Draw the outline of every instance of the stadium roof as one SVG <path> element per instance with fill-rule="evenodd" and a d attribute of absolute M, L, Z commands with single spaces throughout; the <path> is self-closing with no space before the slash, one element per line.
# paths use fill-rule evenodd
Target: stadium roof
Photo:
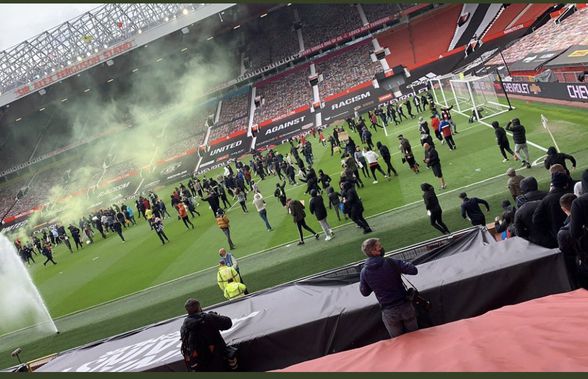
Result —
<path fill-rule="evenodd" d="M 223 4 L 181 3 L 157 4 L 113 4 L 104 5 L 97 8 L 0 53 L 0 107 L 17 99 L 40 90 L 50 85 L 140 46 L 188 26 L 211 15 L 236 5 L 232 3 Z"/>

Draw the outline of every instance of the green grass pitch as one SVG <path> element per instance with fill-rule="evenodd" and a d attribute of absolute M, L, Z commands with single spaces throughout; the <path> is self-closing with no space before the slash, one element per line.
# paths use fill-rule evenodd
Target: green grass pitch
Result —
<path fill-rule="evenodd" d="M 224 300 L 216 284 L 216 268 L 219 247 L 228 247 L 224 235 L 218 228 L 206 203 L 201 201 L 198 209 L 202 215 L 192 220 L 197 229 L 188 231 L 177 218 L 167 219 L 166 232 L 172 243 L 163 246 L 142 218 L 135 227 L 123 231 L 128 242 L 123 245 L 117 235 L 109 235 L 107 241 L 98 236 L 95 243 L 71 255 L 63 246 L 56 249 L 57 266 L 33 265 L 29 270 L 61 332 L 55 336 L 40 336 L 30 329 L 0 337 L 0 368 L 16 364 L 8 353 L 18 346 L 23 347 L 23 358 L 28 360 L 70 348 L 181 314 L 183 302 L 187 296 L 197 297 L 207 306 Z M 381 178 L 377 185 L 365 180 L 366 187 L 359 190 L 369 222 L 374 228 L 373 236 L 381 238 L 388 250 L 431 238 L 440 234 L 429 225 L 422 199 L 420 183 L 428 182 L 434 185 L 444 211 L 444 218 L 451 231 L 456 231 L 470 225 L 458 215 L 459 203 L 458 194 L 463 191 L 489 200 L 492 208 L 486 220 L 491 220 L 500 213 L 500 201 L 510 198 L 506 185 L 505 173 L 510 164 L 519 169 L 518 162 L 503 163 L 491 128 L 477 123 L 469 124 L 464 116 L 453 114 L 460 133 L 454 137 L 458 150 L 450 151 L 446 145 L 437 144 L 448 189 L 441 190 L 431 171 L 422 167 L 421 173 L 417 175 L 401 164 L 397 136 L 400 132 L 410 140 L 417 158 L 422 161 L 423 153 L 419 143 L 416 119 L 405 121 L 399 126 L 388 128 L 388 138 L 380 129 L 372 139 L 387 144 L 393 154 L 392 161 L 400 176 L 387 181 Z M 291 218 L 272 195 L 277 179 L 272 177 L 258 183 L 268 205 L 268 216 L 274 231 L 268 233 L 248 197 L 249 214 L 244 214 L 237 204 L 229 212 L 232 238 L 238 248 L 232 252 L 240 259 L 241 272 L 251 292 L 362 259 L 359 244 L 365 236 L 349 221 L 338 222 L 333 211 L 327 219 L 335 229 L 335 238 L 330 241 L 308 239 L 305 246 L 296 246 L 297 232 Z M 551 129 L 563 151 L 574 155 L 578 161 L 578 171 L 572 174 L 578 179 L 588 160 L 588 151 L 584 146 L 588 136 L 588 130 L 585 126 L 586 110 L 566 107 L 514 101 L 515 110 L 496 117 L 503 127 L 510 118 L 518 117 L 527 128 L 527 139 L 545 148 L 552 145 L 547 131 L 541 126 L 540 113 L 550 120 Z M 340 158 L 331 158 L 328 148 L 323 148 L 316 139 L 310 138 L 315 156 L 315 169 L 322 169 L 337 182 L 340 170 Z M 521 175 L 537 177 L 545 190 L 548 178 L 548 172 L 540 165 L 529 170 L 521 169 Z M 287 186 L 288 196 L 309 201 L 303 185 Z M 321 230 L 315 218 L 307 212 L 307 223 L 317 231 Z M 544 152 L 534 147 L 529 147 L 532 160 L 540 158 Z M 156 190 L 166 200 L 174 185 Z M 358 135 L 350 132 L 355 141 L 361 141 Z M 286 145 L 277 148 L 284 153 Z"/>

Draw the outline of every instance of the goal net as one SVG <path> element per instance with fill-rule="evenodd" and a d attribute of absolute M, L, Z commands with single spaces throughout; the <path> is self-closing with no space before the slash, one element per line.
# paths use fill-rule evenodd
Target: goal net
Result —
<path fill-rule="evenodd" d="M 493 117 L 510 110 L 509 106 L 500 102 L 497 96 L 492 75 L 488 75 L 480 77 L 472 77 L 460 78 L 456 76 L 450 76 L 435 78 L 432 84 L 435 101 L 442 106 L 448 107 L 452 105 L 456 111 L 474 119 L 481 120 Z"/>

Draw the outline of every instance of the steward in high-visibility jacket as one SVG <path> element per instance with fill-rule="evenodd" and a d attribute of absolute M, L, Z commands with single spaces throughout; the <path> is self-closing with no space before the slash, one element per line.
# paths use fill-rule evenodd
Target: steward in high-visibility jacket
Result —
<path fill-rule="evenodd" d="M 229 300 L 235 299 L 244 296 L 247 289 L 245 285 L 242 283 L 237 282 L 232 279 L 229 279 L 228 282 L 225 287 L 224 292 L 224 297 Z"/>
<path fill-rule="evenodd" d="M 241 283 L 240 278 L 238 272 L 232 267 L 227 267 L 224 260 L 219 261 L 219 268 L 217 274 L 217 283 L 220 289 L 224 292 L 226 286 L 231 278 L 234 282 Z"/>

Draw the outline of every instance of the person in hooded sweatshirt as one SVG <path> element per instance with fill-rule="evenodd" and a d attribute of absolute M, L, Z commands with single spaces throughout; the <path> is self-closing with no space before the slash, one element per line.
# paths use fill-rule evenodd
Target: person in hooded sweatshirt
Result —
<path fill-rule="evenodd" d="M 553 175 L 551 181 L 551 189 L 547 195 L 542 199 L 534 213 L 532 220 L 533 224 L 540 226 L 549 233 L 552 241 L 554 241 L 557 247 L 557 235 L 560 229 L 563 225 L 566 218 L 566 214 L 562 210 L 559 202 L 561 197 L 568 192 L 565 188 L 568 180 L 566 174 L 562 172 L 558 172 Z"/>
<path fill-rule="evenodd" d="M 501 127 L 497 121 L 493 121 L 491 124 L 495 131 L 496 140 L 503 158 L 503 164 L 509 160 L 506 154 L 506 152 L 510 153 L 516 161 L 518 158 L 512 150 L 511 150 L 509 141 L 505 130 Z"/>
<path fill-rule="evenodd" d="M 551 238 L 549 233 L 543 225 L 537 225 L 533 223 L 533 215 L 542 200 L 548 193 L 538 190 L 537 180 L 533 177 L 527 177 L 521 181 L 521 189 L 524 194 L 517 197 L 517 210 L 514 219 L 514 229 L 516 236 L 520 237 L 533 243 L 544 247 L 551 248 L 557 247 L 557 243 Z"/>
<path fill-rule="evenodd" d="M 523 125 L 520 124 L 520 120 L 517 118 L 515 118 L 506 125 L 506 130 L 513 132 L 513 139 L 515 143 L 515 153 L 522 161 L 522 167 L 526 166 L 527 168 L 531 168 L 530 160 L 529 155 L 526 137 L 526 130 Z M 524 157 L 520 154 L 523 153 Z"/>
<path fill-rule="evenodd" d="M 322 229 L 325 234 L 325 241 L 329 241 L 333 238 L 334 234 L 327 220 L 327 211 L 322 198 L 320 194 L 316 190 L 312 190 L 310 194 L 311 195 L 311 199 L 309 203 L 309 211 L 314 214 Z"/>
<path fill-rule="evenodd" d="M 440 206 L 439 202 L 434 190 L 433 186 L 427 183 L 421 184 L 421 189 L 423 192 L 423 198 L 427 212 L 430 217 L 430 222 L 432 226 L 438 230 L 443 234 L 450 234 L 449 230 L 442 220 L 442 210 Z"/>
<path fill-rule="evenodd" d="M 384 249 L 379 239 L 375 238 L 369 238 L 362 243 L 362 252 L 368 257 L 360 273 L 360 293 L 367 298 L 373 291 L 380 305 L 383 322 L 391 338 L 417 330 L 418 326 L 416 312 L 412 304 L 407 298 L 407 293 L 402 280 L 401 274 L 415 275 L 419 272 L 415 266 L 408 262 L 391 258 L 384 257 Z"/>
<path fill-rule="evenodd" d="M 557 164 L 562 165 L 568 175 L 570 175 L 570 172 L 566 165 L 565 161 L 568 160 L 572 163 L 573 170 L 576 168 L 576 159 L 572 156 L 568 154 L 557 152 L 556 148 L 552 146 L 548 148 L 547 152 L 547 156 L 544 162 L 544 166 L 548 171 L 552 165 Z"/>
<path fill-rule="evenodd" d="M 522 194 L 516 197 L 516 208 L 519 209 L 527 202 L 541 200 L 547 195 L 547 192 L 538 190 L 538 182 L 534 177 L 530 176 L 525 178 L 521 180 L 519 186 Z"/>

